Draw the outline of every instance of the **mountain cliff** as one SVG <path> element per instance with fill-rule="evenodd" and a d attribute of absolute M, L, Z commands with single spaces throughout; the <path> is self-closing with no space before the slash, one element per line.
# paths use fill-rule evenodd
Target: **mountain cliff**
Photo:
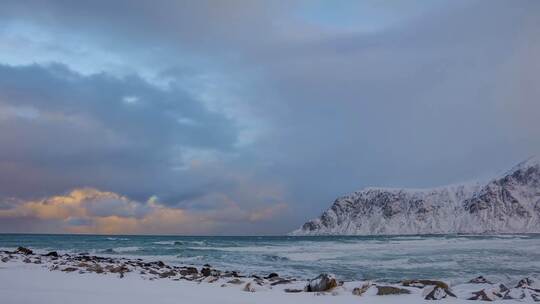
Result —
<path fill-rule="evenodd" d="M 456 233 L 527 233 L 540 232 L 540 162 L 537 156 L 517 165 L 509 171 L 483 184 L 456 185 L 427 189 L 403 189 L 369 188 L 338 198 L 320 217 L 307 222 L 300 228 L 290 234 L 295 235 L 373 235 L 396 234 L 433 234 Z"/>

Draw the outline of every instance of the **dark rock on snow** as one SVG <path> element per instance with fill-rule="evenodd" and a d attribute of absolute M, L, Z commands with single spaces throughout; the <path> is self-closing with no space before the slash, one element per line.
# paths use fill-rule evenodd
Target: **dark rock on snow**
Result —
<path fill-rule="evenodd" d="M 57 257 L 55 258 L 59 257 L 58 253 L 55 251 L 51 251 L 53 252 L 50 252 L 44 255 L 44 256 L 49 257 Z"/>
<path fill-rule="evenodd" d="M 470 280 L 469 283 L 476 284 L 492 284 L 492 282 L 491 282 L 484 277 L 482 276 L 480 276 Z"/>
<path fill-rule="evenodd" d="M 16 251 L 16 253 L 20 253 L 26 255 L 32 255 L 33 253 L 33 251 L 27 248 L 23 247 L 18 247 Z"/>
<path fill-rule="evenodd" d="M 357 287 L 353 289 L 352 294 L 355 295 L 360 296 L 364 294 L 372 285 L 370 283 L 366 283 L 360 287 Z"/>
<path fill-rule="evenodd" d="M 305 288 L 303 289 L 307 292 L 322 292 L 330 290 L 338 286 L 337 281 L 333 275 L 326 274 L 322 274 L 317 277 L 309 281 Z"/>
<path fill-rule="evenodd" d="M 378 288 L 377 295 L 394 295 L 405 294 L 409 294 L 411 293 L 409 290 L 401 288 L 390 286 L 376 286 L 377 290 Z"/>

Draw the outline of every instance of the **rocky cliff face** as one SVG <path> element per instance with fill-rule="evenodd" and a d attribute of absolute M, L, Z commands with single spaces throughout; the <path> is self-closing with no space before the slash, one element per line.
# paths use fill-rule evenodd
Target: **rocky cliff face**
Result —
<path fill-rule="evenodd" d="M 290 233 L 294 235 L 372 235 L 395 234 L 431 234 L 454 233 L 521 233 L 540 232 L 540 162 L 538 158 L 532 158 L 519 164 L 503 175 L 493 179 L 485 184 L 457 185 L 421 190 L 405 189 L 368 188 L 337 199 L 330 208 L 319 217 L 306 223 L 299 229 Z"/>

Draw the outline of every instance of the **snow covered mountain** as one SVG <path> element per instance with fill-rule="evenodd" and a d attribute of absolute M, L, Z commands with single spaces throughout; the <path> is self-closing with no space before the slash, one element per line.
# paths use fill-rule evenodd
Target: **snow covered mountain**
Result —
<path fill-rule="evenodd" d="M 455 233 L 540 233 L 540 162 L 538 157 L 533 157 L 519 164 L 504 174 L 484 184 L 464 185 L 456 185 L 427 189 L 402 189 L 368 188 L 337 199 L 320 217 L 307 222 L 299 229 L 290 233 L 294 235 L 373 235 L 396 234 L 432 234 Z"/>

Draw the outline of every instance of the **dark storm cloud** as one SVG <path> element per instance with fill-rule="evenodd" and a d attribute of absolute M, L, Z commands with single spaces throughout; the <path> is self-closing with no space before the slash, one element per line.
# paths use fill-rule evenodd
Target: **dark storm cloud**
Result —
<path fill-rule="evenodd" d="M 209 111 L 199 102 L 172 84 L 168 89 L 160 89 L 135 76 L 116 78 L 105 73 L 87 76 L 81 75 L 60 64 L 43 66 L 0 66 L 0 112 L 4 113 L 4 119 L 0 119 L 2 148 L 0 152 L 3 168 L 1 178 L 5 187 L 4 194 L 22 196 L 31 186 L 35 191 L 50 194 L 60 191 L 65 191 L 66 185 L 79 186 L 86 184 L 98 184 L 103 187 L 112 188 L 137 181 L 138 186 L 158 183 L 176 167 L 183 166 L 182 153 L 177 147 L 215 150 L 224 152 L 231 151 L 237 139 L 235 124 L 221 114 Z M 130 194 L 139 194 L 137 189 Z M 142 176 L 136 172 L 146 172 Z M 190 122 L 183 122 L 188 117 Z M 151 191 L 143 194 L 152 195 Z"/>
<path fill-rule="evenodd" d="M 540 93 L 538 83 L 540 65 L 536 55 L 540 50 L 540 2 L 536 1 L 408 1 L 406 5 L 378 1 L 329 6 L 319 2 L 191 1 L 101 1 L 83 2 L 63 1 L 3 2 L 0 17 L 7 38 L 4 48 L 9 51 L 13 43 L 24 43 L 61 59 L 63 54 L 71 54 L 64 64 L 46 65 L 35 52 L 37 64 L 16 66 L 4 61 L 0 49 L 0 105 L 5 106 L 0 114 L 0 161 L 0 183 L 3 196 L 53 195 L 80 186 L 98 187 L 144 200 L 155 193 L 168 205 L 198 212 L 222 210 L 205 216 L 223 222 L 225 218 L 236 218 L 231 210 L 288 204 L 291 214 L 278 215 L 273 221 L 246 226 L 245 222 L 273 213 L 282 207 L 264 209 L 218 226 L 221 231 L 285 232 L 308 218 L 316 215 L 338 195 L 369 185 L 422 187 L 490 176 L 532 154 L 540 153 Z M 76 57 L 78 53 L 91 55 L 99 52 L 115 58 L 125 76 L 118 76 L 98 57 Z M 88 68 L 95 64 L 103 73 L 78 72 L 79 65 Z M 25 63 L 25 59 L 5 52 L 5 57 Z M 47 33 L 47 42 L 41 41 L 34 33 Z"/>

